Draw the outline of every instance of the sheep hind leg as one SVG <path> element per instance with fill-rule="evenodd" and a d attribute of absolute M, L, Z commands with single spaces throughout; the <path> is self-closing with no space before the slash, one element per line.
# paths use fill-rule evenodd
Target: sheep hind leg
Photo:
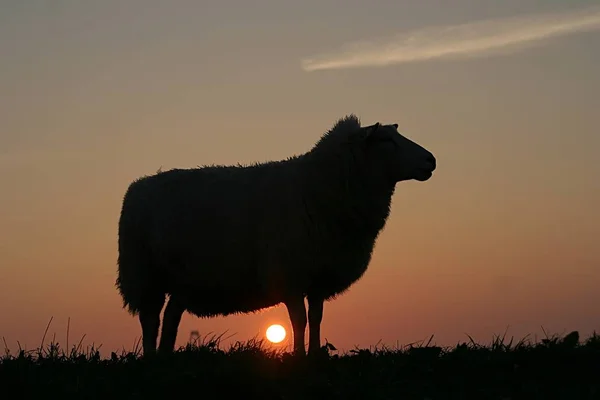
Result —
<path fill-rule="evenodd" d="M 163 322 L 159 347 L 159 353 L 169 353 L 174 350 L 178 329 L 182 316 L 185 309 L 177 299 L 171 296 L 166 306 L 163 318 Z"/>
<path fill-rule="evenodd" d="M 307 322 L 306 310 L 303 296 L 299 296 L 288 300 L 284 303 L 286 305 L 292 326 L 293 332 L 293 342 L 294 354 L 302 356 L 306 355 L 305 344 L 305 333 Z"/>
<path fill-rule="evenodd" d="M 308 314 L 309 336 L 309 342 L 308 355 L 315 355 L 319 353 L 321 341 L 320 330 L 323 314 L 324 300 L 318 296 L 312 296 L 308 295 Z"/>
<path fill-rule="evenodd" d="M 156 294 L 147 297 L 142 303 L 144 305 L 140 308 L 138 317 L 141 325 L 142 331 L 143 352 L 144 356 L 154 354 L 156 351 L 157 340 L 160 324 L 160 313 L 164 305 L 165 298 L 164 294 Z"/>

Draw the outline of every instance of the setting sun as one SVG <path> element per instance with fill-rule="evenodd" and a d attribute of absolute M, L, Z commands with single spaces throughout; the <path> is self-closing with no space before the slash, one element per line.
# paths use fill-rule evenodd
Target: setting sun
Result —
<path fill-rule="evenodd" d="M 283 341 L 285 339 L 286 335 L 286 331 L 284 327 L 278 324 L 274 324 L 274 325 L 269 326 L 266 331 L 266 336 L 269 341 L 273 343 L 279 343 Z"/>

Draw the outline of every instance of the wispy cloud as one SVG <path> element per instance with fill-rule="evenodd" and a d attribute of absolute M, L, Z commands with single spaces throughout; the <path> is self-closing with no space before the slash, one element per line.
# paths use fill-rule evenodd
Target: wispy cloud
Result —
<path fill-rule="evenodd" d="M 587 31 L 600 30 L 600 5 L 586 8 L 551 14 L 528 15 L 502 19 L 483 20 L 460 25 L 431 27 L 403 33 L 391 38 L 381 40 L 356 42 L 343 45 L 339 51 L 329 53 L 302 60 L 302 67 L 306 71 L 363 67 L 380 67 L 389 65 L 428 60 L 506 54 L 522 50 L 533 45 L 538 45 L 552 38 Z"/>

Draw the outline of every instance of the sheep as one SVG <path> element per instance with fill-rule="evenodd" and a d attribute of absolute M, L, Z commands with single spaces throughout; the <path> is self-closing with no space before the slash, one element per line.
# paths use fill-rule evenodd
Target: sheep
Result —
<path fill-rule="evenodd" d="M 407 180 L 428 181 L 436 167 L 436 160 L 432 153 L 399 133 L 397 124 L 362 126 L 358 116 L 350 114 L 337 120 L 309 151 L 283 160 L 245 165 L 214 165 L 188 169 L 173 169 L 142 177 L 130 183 L 123 198 L 118 228 L 118 275 L 115 284 L 123 300 L 123 308 L 140 320 L 144 355 L 156 352 L 161 310 L 166 302 L 158 352 L 173 352 L 182 313 L 187 312 L 198 317 L 211 317 L 254 312 L 283 303 L 287 309 L 293 332 L 293 353 L 306 356 L 304 334 L 309 323 L 308 355 L 315 354 L 320 348 L 320 329 L 325 301 L 330 301 L 345 292 L 363 276 L 370 262 L 375 243 L 387 220 L 396 183 Z"/>

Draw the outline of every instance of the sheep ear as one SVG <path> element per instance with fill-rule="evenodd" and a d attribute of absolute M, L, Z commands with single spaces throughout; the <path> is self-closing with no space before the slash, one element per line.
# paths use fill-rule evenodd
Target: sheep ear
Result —
<path fill-rule="evenodd" d="M 380 122 L 378 122 L 373 125 L 369 126 L 365 128 L 366 132 L 364 138 L 367 140 L 373 136 L 373 135 L 381 126 Z"/>

